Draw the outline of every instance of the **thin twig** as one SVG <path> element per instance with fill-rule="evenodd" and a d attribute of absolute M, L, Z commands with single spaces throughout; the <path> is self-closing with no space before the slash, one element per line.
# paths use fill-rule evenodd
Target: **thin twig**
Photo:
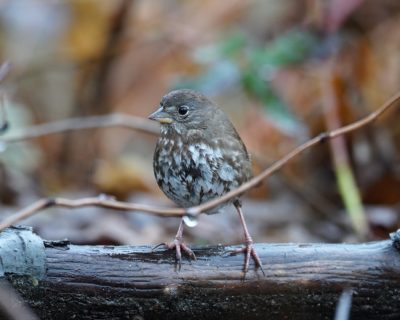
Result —
<path fill-rule="evenodd" d="M 0 134 L 6 131 L 7 131 L 8 127 L 9 127 L 6 115 L 5 108 L 5 101 L 4 93 L 0 91 Z M 0 83 L 4 81 L 7 75 L 8 75 L 11 68 L 11 64 L 7 61 L 0 65 Z"/>
<path fill-rule="evenodd" d="M 345 289 L 342 293 L 339 299 L 337 307 L 335 312 L 335 316 L 334 320 L 348 320 L 350 317 L 350 313 L 352 304 L 352 300 L 353 290 L 351 289 Z"/>
<path fill-rule="evenodd" d="M 8 129 L 9 128 L 9 124 L 5 108 L 5 96 L 4 92 L 0 91 L 0 134 L 1 134 L 5 133 Z"/>
<path fill-rule="evenodd" d="M 348 125 L 332 131 L 324 132 L 299 146 L 277 161 L 258 175 L 242 185 L 238 188 L 233 190 L 217 199 L 212 200 L 201 205 L 189 208 L 186 210 L 186 214 L 195 216 L 218 205 L 238 196 L 251 188 L 255 187 L 267 177 L 279 169 L 294 157 L 302 153 L 309 148 L 317 144 L 358 129 L 374 121 L 386 111 L 397 103 L 400 99 L 400 92 L 392 97 L 377 110 L 373 112 L 361 119 Z"/>
<path fill-rule="evenodd" d="M 7 316 L 7 319 L 14 320 L 24 319 L 25 320 L 40 320 L 33 312 L 23 299 L 13 287 L 9 284 L 7 280 L 1 278 L 0 283 L 0 310 L 2 311 L 0 315 Z"/>
<path fill-rule="evenodd" d="M 5 137 L 0 137 L 0 142 L 10 143 L 23 141 L 47 135 L 86 129 L 90 129 L 102 127 L 123 127 L 154 135 L 159 134 L 159 126 L 152 121 L 143 118 L 125 114 L 114 113 L 109 115 L 74 118 L 36 125 L 23 130 L 20 133 Z"/>
<path fill-rule="evenodd" d="M 365 239 L 370 233 L 369 227 L 362 203 L 361 196 L 354 175 L 346 146 L 345 136 L 341 136 L 336 139 L 332 139 L 329 144 L 339 193 L 351 221 L 353 228 L 359 239 Z M 341 121 L 338 108 L 344 103 L 340 98 L 342 90 L 340 90 L 341 79 L 335 71 L 336 59 L 329 62 L 326 68 L 322 68 L 322 88 L 323 96 L 322 103 L 324 111 L 324 117 L 327 129 L 332 130 L 341 127 Z"/>
<path fill-rule="evenodd" d="M 108 102 L 109 98 L 109 83 L 112 66 L 116 56 L 116 55 L 112 53 L 119 49 L 130 14 L 130 9 L 134 4 L 134 0 L 123 0 L 120 4 L 116 11 L 111 24 L 106 41 L 106 43 L 100 57 L 96 77 L 94 80 L 94 88 L 92 100 L 92 104 L 96 106 L 97 113 L 104 114 L 108 112 L 107 107 L 111 106 Z"/>
<path fill-rule="evenodd" d="M 290 152 L 261 173 L 239 187 L 220 197 L 198 206 L 187 208 L 159 208 L 146 205 L 116 201 L 111 198 L 101 197 L 89 198 L 85 198 L 77 200 L 70 200 L 61 198 L 40 200 L 11 216 L 0 224 L 0 231 L 23 219 L 28 217 L 40 210 L 54 206 L 58 206 L 70 208 L 75 208 L 87 206 L 98 206 L 117 210 L 130 211 L 140 211 L 160 216 L 190 216 L 195 217 L 204 212 L 230 200 L 235 198 L 250 189 L 255 187 L 267 177 L 282 167 L 289 161 L 306 150 L 315 145 L 336 137 L 356 130 L 374 121 L 391 107 L 395 106 L 400 99 L 400 93 L 397 93 L 377 110 L 360 120 L 338 129 L 331 131 L 322 133 L 301 145 Z"/>
<path fill-rule="evenodd" d="M 123 202 L 115 200 L 111 197 L 101 195 L 97 197 L 91 197 L 73 200 L 63 198 L 43 199 L 37 201 L 25 208 L 10 216 L 0 223 L 0 231 L 16 223 L 33 215 L 37 212 L 41 210 L 56 206 L 73 209 L 74 208 L 79 208 L 89 206 L 96 206 L 111 209 L 122 211 L 138 211 L 160 216 L 169 217 L 179 217 L 185 215 L 185 210 L 178 208 L 158 208 L 153 206 L 140 204 Z"/>
<path fill-rule="evenodd" d="M 10 69 L 11 69 L 11 65 L 9 61 L 4 61 L 0 66 L 0 83 L 4 80 L 9 73 Z"/>

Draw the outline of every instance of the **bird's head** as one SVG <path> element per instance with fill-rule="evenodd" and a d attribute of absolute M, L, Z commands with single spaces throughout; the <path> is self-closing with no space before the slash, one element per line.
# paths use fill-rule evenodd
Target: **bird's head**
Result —
<path fill-rule="evenodd" d="M 213 120 L 215 114 L 218 113 L 217 109 L 213 103 L 206 97 L 202 94 L 193 90 L 187 89 L 181 89 L 170 92 L 161 99 L 159 109 L 150 115 L 149 119 L 157 121 L 162 125 L 162 127 L 166 126 L 181 134 L 183 134 L 189 130 L 194 129 L 205 129 Z"/>

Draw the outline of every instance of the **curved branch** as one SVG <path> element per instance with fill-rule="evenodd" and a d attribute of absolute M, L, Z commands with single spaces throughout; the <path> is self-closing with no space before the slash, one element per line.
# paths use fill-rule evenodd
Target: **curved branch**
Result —
<path fill-rule="evenodd" d="M 74 118 L 36 125 L 25 129 L 19 133 L 6 137 L 0 137 L 0 142 L 7 143 L 13 143 L 23 141 L 48 135 L 73 131 L 86 129 L 90 129 L 102 127 L 119 127 L 131 129 L 148 134 L 157 135 L 159 132 L 159 126 L 154 122 L 140 117 L 124 114 L 115 113 L 101 116 L 95 116 L 80 118 Z"/>
<path fill-rule="evenodd" d="M 40 211 L 54 206 L 68 208 L 72 209 L 90 206 L 94 206 L 117 210 L 120 211 L 138 211 L 160 216 L 169 217 L 179 217 L 184 215 L 185 213 L 184 209 L 176 208 L 158 208 L 153 206 L 133 203 L 129 203 L 115 200 L 111 197 L 108 197 L 100 194 L 98 197 L 85 198 L 74 200 L 62 198 L 46 199 L 41 199 L 3 220 L 0 224 L 0 231 L 18 222 L 31 216 Z"/>
<path fill-rule="evenodd" d="M 324 132 L 299 146 L 256 176 L 236 189 L 229 192 L 221 197 L 208 202 L 201 205 L 190 208 L 187 209 L 186 214 L 196 216 L 202 212 L 210 209 L 238 196 L 244 192 L 256 186 L 260 183 L 267 177 L 282 167 L 289 161 L 306 150 L 315 145 L 344 134 L 346 134 L 356 130 L 374 121 L 384 113 L 399 102 L 400 98 L 400 92 L 392 97 L 377 110 L 357 121 L 348 125 L 332 131 Z"/>
<path fill-rule="evenodd" d="M 61 198 L 51 199 L 43 199 L 20 211 L 8 218 L 0 224 L 0 231 L 9 226 L 43 209 L 53 206 L 58 206 L 70 208 L 74 208 L 86 206 L 97 206 L 119 210 L 128 211 L 140 211 L 161 216 L 188 216 L 195 217 L 208 210 L 213 208 L 238 196 L 258 185 L 266 178 L 278 170 L 296 156 L 317 144 L 358 129 L 373 122 L 385 112 L 399 102 L 400 98 L 400 93 L 397 93 L 377 110 L 360 120 L 338 129 L 331 131 L 322 133 L 299 146 L 256 176 L 236 189 L 235 189 L 220 197 L 205 203 L 201 205 L 188 208 L 178 208 L 174 209 L 168 208 L 160 208 L 146 205 L 116 201 L 111 198 L 105 198 L 101 196 L 93 198 L 86 198 L 78 200 L 70 200 Z M 122 122 L 132 129 L 136 125 L 140 126 L 142 119 L 134 117 L 125 123 L 122 118 L 117 116 L 114 123 L 120 126 Z M 96 123 L 106 126 L 110 125 L 109 116 L 105 116 L 109 118 L 107 124 L 101 121 Z M 89 124 L 93 127 L 94 123 L 87 123 L 83 122 L 82 126 L 89 127 Z M 47 132 L 51 132 L 51 128 L 47 128 Z M 144 131 L 149 129 L 141 127 Z M 72 130 L 69 126 L 67 130 Z M 138 126 L 134 128 L 140 130 Z M 103 117 L 94 117 L 102 119 Z"/>

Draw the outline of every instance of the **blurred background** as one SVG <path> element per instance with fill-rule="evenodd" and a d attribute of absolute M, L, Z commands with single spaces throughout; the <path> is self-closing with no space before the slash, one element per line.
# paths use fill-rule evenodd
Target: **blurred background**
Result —
<path fill-rule="evenodd" d="M 322 132 L 353 122 L 372 112 L 400 89 L 400 3 L 396 0 L 203 0 L 72 0 L 68 1 L 0 0 L 0 59 L 12 62 L 11 72 L 0 88 L 7 97 L 4 107 L 11 127 L 0 138 L 0 219 L 43 197 L 64 197 L 75 199 L 102 193 L 113 195 L 121 200 L 165 206 L 173 205 L 159 190 L 153 177 L 152 158 L 157 136 L 122 128 L 102 128 L 49 135 L 8 144 L 1 140 L 19 133 L 30 126 L 71 118 L 122 113 L 144 118 L 156 109 L 162 96 L 170 90 L 184 87 L 199 90 L 214 100 L 228 113 L 252 155 L 255 175 L 303 142 Z M 385 238 L 399 226 L 400 198 L 400 108 L 394 108 L 375 123 L 329 143 L 318 145 L 293 160 L 261 186 L 247 194 L 243 202 L 249 228 L 256 242 L 329 242 L 358 241 Z M 73 210 L 52 208 L 22 222 L 47 239 L 67 238 L 77 244 L 155 244 L 172 239 L 179 224 L 179 218 L 161 218 L 139 213 L 124 213 L 96 208 Z M 237 214 L 229 207 L 224 214 L 201 217 L 197 228 L 185 228 L 184 239 L 191 244 L 231 244 L 243 242 L 242 231 Z"/>

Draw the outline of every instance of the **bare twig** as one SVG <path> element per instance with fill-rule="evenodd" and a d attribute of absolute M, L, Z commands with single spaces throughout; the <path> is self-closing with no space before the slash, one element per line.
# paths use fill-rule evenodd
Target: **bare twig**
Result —
<path fill-rule="evenodd" d="M 353 229 L 360 239 L 365 239 L 369 234 L 369 226 L 367 221 L 362 203 L 360 192 L 356 183 L 346 147 L 346 141 L 344 136 L 341 136 L 336 139 L 331 140 L 329 145 L 331 150 L 331 156 L 333 163 L 338 189 L 343 202 L 352 224 Z M 341 99 L 341 80 L 334 70 L 336 59 L 327 64 L 327 68 L 322 68 L 322 102 L 324 110 L 324 116 L 327 129 L 331 130 L 341 127 L 341 122 L 339 111 L 340 106 L 343 105 L 343 99 Z"/>
<path fill-rule="evenodd" d="M 350 313 L 352 302 L 353 289 L 345 289 L 342 293 L 339 299 L 337 307 L 335 313 L 335 320 L 348 320 L 350 316 Z"/>
<path fill-rule="evenodd" d="M 9 127 L 5 112 L 4 93 L 0 91 L 0 134 L 6 131 Z M 0 65 L 0 83 L 5 79 L 9 72 L 11 67 L 11 64 L 7 61 Z"/>
<path fill-rule="evenodd" d="M 47 135 L 85 129 L 89 129 L 103 127 L 123 127 L 136 130 L 141 132 L 155 135 L 159 133 L 159 128 L 157 124 L 149 120 L 131 115 L 114 113 L 114 114 L 99 116 L 95 116 L 80 118 L 74 118 L 58 121 L 32 126 L 24 130 L 17 134 L 10 136 L 0 138 L 0 142 L 10 143 L 23 141 Z"/>
<path fill-rule="evenodd" d="M 37 320 L 39 319 L 33 312 L 29 307 L 23 300 L 12 286 L 5 280 L 1 278 L 0 285 L 0 305 L 1 315 L 7 316 L 7 319 L 14 320 L 24 319 L 27 320 Z"/>
<path fill-rule="evenodd" d="M 101 195 L 97 197 L 91 197 L 73 200 L 63 198 L 45 199 L 39 200 L 29 206 L 7 218 L 0 224 L 0 231 L 14 224 L 19 221 L 29 217 L 41 210 L 55 206 L 67 208 L 79 208 L 89 206 L 96 206 L 111 209 L 122 211 L 139 211 L 160 216 L 175 217 L 183 216 L 185 213 L 184 209 L 174 208 L 158 208 L 153 206 L 147 205 L 123 202 L 115 200 L 111 197 Z"/>
<path fill-rule="evenodd" d="M 98 206 L 113 209 L 127 211 L 140 211 L 150 213 L 161 216 L 188 216 L 195 217 L 204 212 L 230 200 L 242 194 L 248 190 L 258 185 L 267 177 L 282 167 L 289 161 L 306 150 L 317 144 L 347 133 L 351 132 L 373 122 L 386 111 L 397 104 L 400 99 L 400 93 L 397 93 L 377 110 L 360 120 L 338 129 L 331 131 L 322 133 L 294 149 L 285 156 L 273 164 L 268 168 L 238 188 L 218 198 L 205 203 L 201 205 L 188 208 L 178 208 L 174 209 L 166 208 L 159 208 L 147 205 L 122 202 L 103 197 L 87 198 L 76 200 L 70 200 L 61 198 L 40 200 L 11 216 L 0 224 L 0 230 L 1 230 L 19 221 L 32 215 L 38 211 L 53 206 L 58 206 L 70 208 L 74 208 L 86 206 Z"/>
<path fill-rule="evenodd" d="M 233 190 L 219 198 L 210 201 L 198 206 L 189 208 L 186 210 L 186 214 L 196 216 L 202 212 L 218 206 L 218 205 L 238 196 L 251 188 L 255 187 L 267 177 L 282 167 L 289 161 L 309 148 L 315 145 L 336 137 L 356 130 L 374 121 L 386 111 L 397 104 L 400 99 L 400 92 L 392 97 L 377 110 L 373 112 L 361 119 L 348 125 L 332 131 L 324 132 L 299 146 L 277 161 L 268 168 L 247 182 L 243 184 L 237 189 Z"/>
<path fill-rule="evenodd" d="M 109 106 L 108 99 L 108 88 L 110 75 L 113 63 L 116 56 L 114 52 L 119 49 L 120 45 L 128 20 L 130 9 L 134 4 L 134 1 L 130 0 L 123 0 L 118 8 L 112 21 L 104 49 L 103 50 L 99 61 L 97 73 L 94 85 L 93 99 L 92 103 L 96 108 L 99 113 L 104 114 L 108 112 L 105 106 Z"/>
<path fill-rule="evenodd" d="M 10 69 L 11 69 L 11 65 L 9 61 L 4 61 L 0 66 L 0 83 L 4 80 L 9 73 Z"/>
<path fill-rule="evenodd" d="M 9 127 L 9 123 L 7 117 L 5 109 L 5 98 L 4 93 L 0 91 L 0 134 L 2 134 L 7 131 Z"/>

